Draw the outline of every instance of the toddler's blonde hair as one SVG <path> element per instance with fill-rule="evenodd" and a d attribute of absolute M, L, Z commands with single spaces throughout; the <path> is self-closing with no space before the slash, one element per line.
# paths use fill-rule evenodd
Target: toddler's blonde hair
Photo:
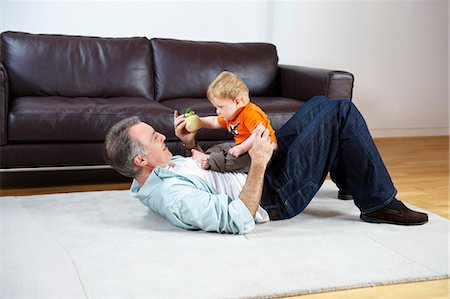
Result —
<path fill-rule="evenodd" d="M 226 99 L 233 100 L 237 98 L 241 99 L 246 105 L 250 101 L 249 94 L 249 90 L 245 83 L 236 75 L 232 73 L 227 71 L 222 71 L 214 81 L 212 81 L 207 90 L 207 99 L 211 102 L 215 99 Z"/>

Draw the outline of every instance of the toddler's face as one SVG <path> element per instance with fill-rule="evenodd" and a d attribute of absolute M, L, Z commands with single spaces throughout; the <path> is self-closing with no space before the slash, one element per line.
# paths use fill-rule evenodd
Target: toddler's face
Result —
<path fill-rule="evenodd" d="M 230 99 L 213 99 L 212 103 L 216 109 L 216 111 L 217 115 L 225 119 L 226 120 L 230 120 L 236 111 L 240 108 L 237 102 Z"/>

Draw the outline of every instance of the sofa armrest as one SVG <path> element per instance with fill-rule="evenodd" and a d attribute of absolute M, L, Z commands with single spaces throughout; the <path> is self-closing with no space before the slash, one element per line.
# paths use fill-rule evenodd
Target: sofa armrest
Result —
<path fill-rule="evenodd" d="M 287 65 L 279 65 L 280 73 L 281 93 L 283 97 L 293 98 L 305 101 L 316 95 L 324 95 L 331 99 L 342 98 L 352 99 L 352 94 L 354 77 L 350 72 L 321 69 L 306 67 Z"/>
<path fill-rule="evenodd" d="M 0 62 L 0 145 L 3 145 L 7 143 L 7 130 L 8 108 L 9 94 L 8 87 L 9 85 L 7 73 L 5 67 Z"/>

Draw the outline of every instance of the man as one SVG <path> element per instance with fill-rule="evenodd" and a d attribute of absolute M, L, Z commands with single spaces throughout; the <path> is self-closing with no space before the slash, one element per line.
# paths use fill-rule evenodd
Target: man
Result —
<path fill-rule="evenodd" d="M 351 190 L 356 206 L 361 210 L 361 219 L 368 222 L 404 225 L 419 225 L 428 222 L 428 214 L 412 211 L 394 197 L 397 192 L 375 146 L 362 116 L 350 100 L 330 100 L 322 95 L 311 99 L 277 132 L 278 150 L 274 155 L 268 130 L 260 125 L 255 131 L 256 138 L 249 152 L 251 163 L 248 175 L 232 173 L 221 174 L 203 169 L 192 159 L 172 155 L 164 143 L 165 136 L 157 132 L 150 126 L 134 118 L 123 120 L 111 128 L 105 139 L 105 160 L 122 175 L 134 178 L 131 193 L 154 211 L 165 217 L 173 224 L 182 228 L 241 234 L 250 232 L 257 222 L 272 220 L 291 218 L 305 209 L 320 187 L 329 171 L 333 180 L 341 190 Z M 201 149 L 196 142 L 196 133 L 190 133 L 185 129 L 186 119 L 175 110 L 174 115 L 175 135 L 182 141 L 187 152 Z"/>

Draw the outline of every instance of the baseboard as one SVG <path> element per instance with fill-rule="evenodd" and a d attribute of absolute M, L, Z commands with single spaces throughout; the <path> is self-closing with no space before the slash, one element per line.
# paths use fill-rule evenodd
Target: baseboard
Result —
<path fill-rule="evenodd" d="M 403 128 L 381 129 L 369 129 L 371 134 L 373 138 L 392 137 L 405 137 L 428 136 L 449 136 L 450 131 L 448 127 L 439 127 L 435 128 Z"/>
<path fill-rule="evenodd" d="M 33 167 L 11 168 L 0 168 L 0 173 L 5 173 L 26 172 L 40 172 L 61 171 L 86 170 L 97 170 L 112 169 L 112 167 L 108 165 L 92 165 L 88 166 L 68 166 L 46 167 Z"/>

